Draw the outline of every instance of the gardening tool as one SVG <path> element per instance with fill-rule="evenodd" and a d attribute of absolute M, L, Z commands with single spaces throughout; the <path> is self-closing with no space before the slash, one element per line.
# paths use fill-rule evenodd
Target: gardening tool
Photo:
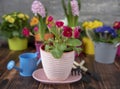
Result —
<path fill-rule="evenodd" d="M 94 80 L 99 81 L 101 79 L 99 75 L 98 74 L 94 72 L 91 72 L 88 70 L 89 69 L 83 66 L 85 62 L 86 61 L 82 60 L 81 63 L 77 63 L 75 60 L 73 64 L 75 65 L 73 65 L 72 74 L 76 74 L 74 75 L 79 74 L 80 70 L 81 72 L 83 77 L 82 80 L 88 83 L 91 81 L 90 78 L 91 76 Z"/>

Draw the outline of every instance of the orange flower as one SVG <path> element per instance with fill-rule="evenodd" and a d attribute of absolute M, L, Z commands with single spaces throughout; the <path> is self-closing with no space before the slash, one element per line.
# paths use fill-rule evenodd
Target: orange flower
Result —
<path fill-rule="evenodd" d="M 37 25 L 39 21 L 37 17 L 33 17 L 30 22 L 31 27 L 32 26 Z"/>

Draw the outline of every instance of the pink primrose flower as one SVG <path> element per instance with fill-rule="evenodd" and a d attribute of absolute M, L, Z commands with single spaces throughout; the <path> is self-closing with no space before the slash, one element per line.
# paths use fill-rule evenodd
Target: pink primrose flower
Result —
<path fill-rule="evenodd" d="M 34 0 L 31 7 L 32 12 L 36 15 L 39 14 L 41 16 L 42 16 L 43 19 L 46 15 L 46 12 L 44 7 L 42 3 L 40 1 L 36 0 Z"/>
<path fill-rule="evenodd" d="M 50 29 L 53 27 L 51 26 L 53 25 L 49 24 L 46 26 Z"/>
<path fill-rule="evenodd" d="M 79 16 L 79 8 L 77 0 L 71 0 L 70 4 L 71 2 L 72 14 L 75 16 Z"/>
<path fill-rule="evenodd" d="M 49 21 L 47 22 L 49 22 L 53 21 L 53 17 L 51 16 L 49 16 L 47 20 Z"/>
<path fill-rule="evenodd" d="M 61 21 L 56 21 L 56 26 L 59 28 L 63 26 L 65 24 Z"/>
<path fill-rule="evenodd" d="M 80 30 L 80 26 L 76 26 L 78 27 L 75 27 L 74 32 L 74 38 L 79 38 L 81 29 Z"/>
<path fill-rule="evenodd" d="M 39 28 L 36 26 L 32 29 L 36 32 L 37 32 Z"/>
<path fill-rule="evenodd" d="M 28 37 L 30 34 L 30 32 L 28 28 L 24 27 L 22 31 L 22 34 L 26 37 Z"/>
<path fill-rule="evenodd" d="M 63 36 L 70 38 L 72 35 L 72 29 L 70 27 L 66 26 L 64 26 L 63 29 L 63 34 L 62 32 Z"/>

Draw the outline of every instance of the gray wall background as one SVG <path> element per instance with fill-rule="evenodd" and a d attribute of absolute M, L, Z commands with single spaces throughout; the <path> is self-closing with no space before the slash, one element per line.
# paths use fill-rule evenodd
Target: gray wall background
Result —
<path fill-rule="evenodd" d="M 115 20 L 120 21 L 120 0 L 81 0 L 81 5 L 82 3 L 80 14 L 79 21 L 82 21 L 91 19 L 95 18 L 99 19 L 105 23 L 106 24 L 112 24 Z M 31 3 L 32 5 L 33 0 L 0 0 L 0 22 L 1 20 L 1 16 L 6 13 L 8 13 L 14 11 L 21 11 L 32 16 L 31 7 Z M 57 19 L 64 19 L 64 15 L 61 3 L 61 0 L 40 0 L 46 7 L 48 11 L 49 16 L 50 15 L 52 15 Z M 0 42 L 4 41 L 0 36 Z"/>

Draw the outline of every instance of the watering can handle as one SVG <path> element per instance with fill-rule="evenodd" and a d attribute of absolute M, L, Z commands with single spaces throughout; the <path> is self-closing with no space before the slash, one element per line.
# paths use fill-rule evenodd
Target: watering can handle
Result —
<path fill-rule="evenodd" d="M 120 42 L 116 44 L 115 47 L 118 47 L 120 44 Z"/>
<path fill-rule="evenodd" d="M 37 67 L 38 65 L 41 61 L 41 58 L 38 58 L 37 64 Z M 38 57 L 38 53 L 40 52 L 35 52 L 35 53 L 37 56 Z"/>

